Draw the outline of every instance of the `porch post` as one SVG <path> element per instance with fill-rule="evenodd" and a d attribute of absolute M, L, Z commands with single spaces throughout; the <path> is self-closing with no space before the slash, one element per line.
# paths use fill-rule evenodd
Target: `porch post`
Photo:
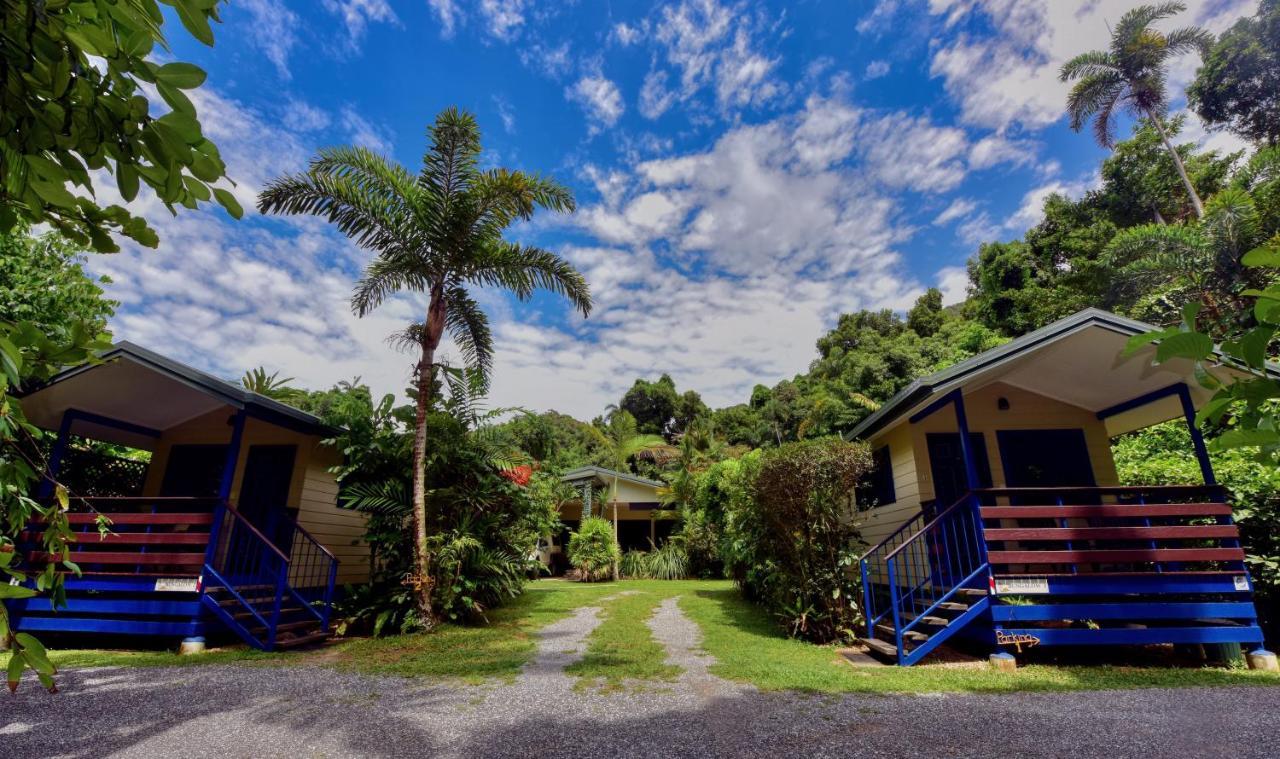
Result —
<path fill-rule="evenodd" d="M 69 409 L 64 412 L 61 420 L 56 440 L 52 448 L 47 465 L 47 470 L 40 486 L 40 497 L 45 498 L 53 495 L 54 485 L 69 439 L 71 426 L 75 416 L 73 410 Z"/>
<path fill-rule="evenodd" d="M 589 518 L 592 514 L 592 489 L 590 479 L 583 486 L 581 499 L 582 505 L 580 517 L 580 521 Z"/>
<path fill-rule="evenodd" d="M 1177 393 L 1181 402 L 1183 411 L 1205 484 L 1211 486 L 1217 484 L 1215 476 L 1203 436 L 1196 423 L 1196 411 L 1193 404 L 1188 386 L 1183 383 L 1178 386 Z"/>
<path fill-rule="evenodd" d="M 967 480 L 970 492 L 980 487 L 980 481 L 977 472 L 974 453 L 971 449 L 967 419 L 962 393 L 958 388 L 954 393 L 953 402 L 957 425 L 960 437 L 960 443 L 962 456 L 965 466 Z M 941 507 L 945 508 L 951 504 L 943 504 Z"/>
<path fill-rule="evenodd" d="M 218 494 L 219 499 L 225 502 L 229 500 L 240 450 L 246 416 L 245 411 L 241 409 L 234 415 L 231 439 L 228 447 Z"/>

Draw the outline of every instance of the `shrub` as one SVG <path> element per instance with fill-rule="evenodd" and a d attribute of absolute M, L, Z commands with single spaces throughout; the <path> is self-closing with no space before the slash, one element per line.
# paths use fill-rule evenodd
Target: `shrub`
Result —
<path fill-rule="evenodd" d="M 680 539 L 674 536 L 660 547 L 648 552 L 639 550 L 629 550 L 623 554 L 620 565 L 621 575 L 628 578 L 670 580 L 684 579 L 689 576 L 689 557 Z"/>
<path fill-rule="evenodd" d="M 725 526 L 727 550 L 723 553 L 729 572 L 748 596 L 777 616 L 790 635 L 824 643 L 851 635 L 858 618 L 856 572 L 858 532 L 852 521 L 852 491 L 872 465 L 868 446 L 831 437 L 786 444 L 763 454 L 756 464 L 749 464 L 737 474 L 750 476 L 743 495 L 727 499 Z"/>
<path fill-rule="evenodd" d="M 614 566 L 621 560 L 621 552 L 614 537 L 612 524 L 607 520 L 597 517 L 591 517 L 582 521 L 578 529 L 570 538 L 567 548 L 569 562 L 581 573 L 583 581 L 597 581 L 611 578 Z"/>
<path fill-rule="evenodd" d="M 682 543 L 686 555 L 688 576 L 706 579 L 724 577 L 724 564 L 720 556 L 720 546 L 723 536 L 722 523 L 713 521 L 705 511 L 690 509 L 685 513 L 683 522 L 676 536 Z"/>

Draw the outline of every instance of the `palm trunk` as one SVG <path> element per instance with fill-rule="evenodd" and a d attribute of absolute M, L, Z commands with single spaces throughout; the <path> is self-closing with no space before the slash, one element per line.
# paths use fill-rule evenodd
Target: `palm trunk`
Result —
<path fill-rule="evenodd" d="M 434 378 L 434 355 L 443 331 L 446 306 L 441 285 L 432 288 L 428 313 L 422 336 L 422 354 L 417 370 L 417 395 L 413 457 L 412 517 L 414 533 L 415 583 L 418 610 L 423 625 L 430 630 L 437 622 L 432 600 L 433 583 L 432 572 L 432 558 L 428 541 L 428 518 L 425 471 L 427 442 L 427 423 Z"/>
<path fill-rule="evenodd" d="M 1172 158 L 1176 169 L 1192 202 L 1197 218 L 1203 218 L 1204 214 L 1203 205 L 1190 179 L 1180 155 L 1171 141 L 1160 118 L 1153 113 L 1148 112 L 1148 116 L 1158 132 L 1165 146 Z"/>

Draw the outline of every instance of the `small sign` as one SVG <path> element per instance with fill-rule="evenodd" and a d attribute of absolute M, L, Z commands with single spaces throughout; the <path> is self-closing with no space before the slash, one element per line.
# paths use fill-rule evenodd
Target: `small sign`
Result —
<path fill-rule="evenodd" d="M 154 586 L 155 592 L 175 592 L 192 593 L 197 592 L 198 586 L 196 578 L 156 578 Z"/>
<path fill-rule="evenodd" d="M 1236 576 L 1233 578 L 1235 591 L 1249 591 L 1249 586 L 1247 576 Z"/>
<path fill-rule="evenodd" d="M 996 578 L 995 583 L 995 594 L 1046 594 L 1050 592 L 1048 578 Z"/>

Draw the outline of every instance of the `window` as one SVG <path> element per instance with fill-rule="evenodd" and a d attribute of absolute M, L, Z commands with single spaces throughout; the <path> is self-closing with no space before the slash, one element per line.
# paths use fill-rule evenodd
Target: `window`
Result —
<path fill-rule="evenodd" d="M 859 509 L 868 509 L 895 502 L 896 498 L 894 487 L 892 467 L 889 447 L 885 445 L 875 450 L 872 455 L 873 469 L 867 476 L 857 495 Z"/>

